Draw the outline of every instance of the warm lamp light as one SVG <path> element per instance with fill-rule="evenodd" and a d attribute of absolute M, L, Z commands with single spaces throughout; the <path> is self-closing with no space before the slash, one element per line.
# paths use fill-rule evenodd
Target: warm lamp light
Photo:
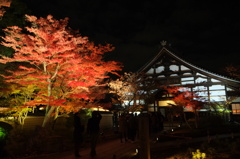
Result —
<path fill-rule="evenodd" d="M 158 101 L 158 105 L 162 107 L 166 107 L 172 105 L 176 105 L 174 101 L 172 100 L 167 100 L 165 101 Z"/>
<path fill-rule="evenodd" d="M 39 110 L 44 110 L 44 107 L 39 107 Z"/>
<path fill-rule="evenodd" d="M 136 154 L 138 154 L 139 150 L 138 152 L 138 148 L 136 148 Z"/>
<path fill-rule="evenodd" d="M 97 107 L 90 108 L 93 110 L 91 111 L 105 111 L 105 112 L 109 111 L 109 110 L 102 108 L 104 107 L 99 106 Z"/>

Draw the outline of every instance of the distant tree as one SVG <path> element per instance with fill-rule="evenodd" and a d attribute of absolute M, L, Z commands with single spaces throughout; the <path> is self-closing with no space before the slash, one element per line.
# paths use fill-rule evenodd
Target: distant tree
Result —
<path fill-rule="evenodd" d="M 148 76 L 144 73 L 140 73 L 139 75 L 138 73 L 138 98 L 143 102 L 140 102 L 144 104 L 142 109 L 144 110 L 148 110 L 148 106 L 151 104 L 153 104 L 154 108 L 154 112 L 156 112 L 157 111 L 155 103 L 155 97 L 156 93 L 160 87 L 160 90 L 163 86 L 162 84 L 158 82 L 155 78 L 152 78 Z"/>
<path fill-rule="evenodd" d="M 108 78 L 108 73 L 118 74 L 116 72 L 121 70 L 121 64 L 114 61 L 110 61 L 104 62 L 103 57 L 104 53 L 111 51 L 114 49 L 111 45 L 107 44 L 105 46 L 101 45 L 95 46 L 95 43 L 89 41 L 87 37 L 83 37 L 76 31 L 67 28 L 68 18 L 57 20 L 50 15 L 45 18 L 38 18 L 34 16 L 26 15 L 26 20 L 32 25 L 29 27 L 25 27 L 26 31 L 16 26 L 9 27 L 5 29 L 6 35 L 3 39 L 2 46 L 10 47 L 16 51 L 13 57 L 2 56 L 0 63 L 17 62 L 19 66 L 17 71 L 9 71 L 9 75 L 3 75 L 7 82 L 18 84 L 23 86 L 34 85 L 39 89 L 34 99 L 24 104 L 27 106 L 46 105 L 46 111 L 44 120 L 42 126 L 44 127 L 53 120 L 56 115 L 61 111 L 70 112 L 85 107 L 86 103 L 90 103 L 96 99 L 100 98 L 101 94 L 96 94 L 92 95 L 94 92 L 92 88 L 104 85 L 103 79 Z M 74 105 L 67 105 L 73 102 L 77 103 Z"/>
<path fill-rule="evenodd" d="M 209 110 L 210 108 L 209 112 L 211 113 L 213 117 L 217 117 L 223 121 L 229 121 L 230 117 L 230 113 L 231 111 L 230 106 L 233 100 L 237 98 L 235 97 L 228 97 L 228 99 L 222 99 L 226 101 L 223 102 L 221 102 L 213 101 L 209 102 Z M 221 122 L 220 120 L 219 123 Z"/>
<path fill-rule="evenodd" d="M 119 78 L 115 80 L 111 80 L 108 84 L 108 85 L 110 89 L 110 93 L 112 93 L 116 95 L 117 96 L 117 100 L 122 107 L 128 112 L 130 109 L 134 109 L 132 108 L 131 107 L 131 103 L 133 103 L 136 98 L 137 85 L 136 80 L 137 82 L 136 74 L 132 73 L 129 73 L 125 72 L 124 74 L 119 77 Z"/>
<path fill-rule="evenodd" d="M 240 65 L 235 66 L 231 65 L 229 67 L 228 65 L 225 69 L 225 72 L 231 77 L 238 79 L 240 79 Z"/>
<path fill-rule="evenodd" d="M 147 109 L 148 104 L 153 103 L 154 99 L 154 93 L 156 90 L 158 83 L 152 79 L 147 77 L 145 74 L 133 73 L 129 73 L 125 72 L 119 79 L 113 80 L 109 82 L 110 92 L 110 93 L 114 93 L 117 95 L 119 103 L 124 107 L 125 107 L 127 111 L 132 111 L 132 112 L 136 111 L 147 110 L 148 108 Z"/>

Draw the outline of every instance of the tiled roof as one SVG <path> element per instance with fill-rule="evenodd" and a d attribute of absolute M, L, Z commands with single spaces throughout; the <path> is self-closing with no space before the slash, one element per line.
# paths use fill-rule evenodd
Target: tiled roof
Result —
<path fill-rule="evenodd" d="M 185 65 L 199 73 L 215 78 L 226 81 L 230 82 L 234 82 L 235 83 L 240 84 L 240 81 L 227 77 L 211 72 L 199 67 L 192 64 L 188 62 L 181 58 L 165 47 L 163 47 L 156 56 L 143 66 L 138 72 L 144 72 L 148 70 L 146 69 L 150 69 L 150 67 L 154 65 L 162 55 L 167 54 L 172 57 L 179 62 L 180 62 L 184 65 Z"/>

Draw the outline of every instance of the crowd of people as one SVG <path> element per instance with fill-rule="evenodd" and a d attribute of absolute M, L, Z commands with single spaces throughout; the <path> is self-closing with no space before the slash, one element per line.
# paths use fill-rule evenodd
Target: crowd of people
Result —
<path fill-rule="evenodd" d="M 102 118 L 102 116 L 99 111 L 94 111 L 92 112 L 92 116 L 89 120 L 88 118 L 87 129 L 87 134 L 89 135 L 90 141 L 91 150 L 90 153 L 91 156 L 95 156 L 96 154 L 96 146 L 98 138 L 100 134 L 100 122 Z M 81 145 L 83 142 L 83 138 L 84 126 L 81 121 L 80 113 L 78 112 L 74 114 L 74 130 L 73 134 L 74 140 L 74 154 L 76 158 L 81 157 L 81 156 L 79 153 Z"/>
<path fill-rule="evenodd" d="M 131 141 L 133 144 L 138 136 L 138 116 L 135 114 L 131 113 L 129 114 L 121 114 L 119 117 L 118 124 L 118 128 L 119 126 L 118 132 L 120 136 L 120 139 L 121 143 Z M 148 114 L 149 116 L 149 131 L 151 135 L 151 137 L 155 137 L 157 133 L 163 130 L 163 124 L 164 118 L 162 114 L 160 113 L 155 113 L 153 112 Z"/>
<path fill-rule="evenodd" d="M 138 115 L 133 113 L 124 113 L 120 115 L 119 114 L 117 123 L 118 127 L 118 132 L 120 136 L 120 141 L 121 143 L 128 142 L 134 143 L 138 137 L 138 127 L 139 129 Z M 100 122 L 102 118 L 101 113 L 97 111 L 93 111 L 95 112 L 92 112 L 92 116 L 88 121 L 87 125 L 87 129 L 86 131 L 90 138 L 90 143 L 91 149 L 90 153 L 91 157 L 96 155 L 96 146 L 100 133 Z M 74 151 L 75 157 L 81 157 L 79 153 L 80 148 L 81 144 L 83 141 L 83 137 L 84 127 L 82 123 L 81 122 L 80 114 L 79 113 L 75 113 L 74 118 L 74 134 L 73 132 L 75 147 Z M 148 114 L 149 124 L 149 133 L 151 138 L 155 138 L 158 132 L 162 131 L 163 129 L 163 124 L 164 118 L 162 114 L 160 113 L 153 112 Z"/>

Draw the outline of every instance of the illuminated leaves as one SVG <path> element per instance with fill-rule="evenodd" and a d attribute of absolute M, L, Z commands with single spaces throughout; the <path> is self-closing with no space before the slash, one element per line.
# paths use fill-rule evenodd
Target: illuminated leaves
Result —
<path fill-rule="evenodd" d="M 182 87 L 175 87 L 171 86 L 173 87 L 164 87 L 165 91 L 166 89 L 168 93 L 171 94 L 173 98 L 172 99 L 176 104 L 176 106 L 179 106 L 185 108 L 192 108 L 188 110 L 194 110 L 199 109 L 203 106 L 202 103 L 202 99 L 195 93 L 187 90 Z"/>
<path fill-rule="evenodd" d="M 0 17 L 2 17 L 4 15 L 5 11 L 4 7 L 10 7 L 11 3 L 11 1 L 9 0 L 0 0 Z"/>
<path fill-rule="evenodd" d="M 55 108 L 57 106 L 67 106 L 71 98 L 80 98 L 83 100 L 88 100 L 92 93 L 89 87 L 97 87 L 102 85 L 102 80 L 108 77 L 109 72 L 110 73 L 118 74 L 116 71 L 120 71 L 122 67 L 120 63 L 113 61 L 104 62 L 103 57 L 104 53 L 114 50 L 112 46 L 108 44 L 104 46 L 101 45 L 95 46 L 93 42 L 89 42 L 87 37 L 83 37 L 78 33 L 68 28 L 67 29 L 68 18 L 57 20 L 50 15 L 45 18 L 38 18 L 34 16 L 26 15 L 28 21 L 32 24 L 31 27 L 26 27 L 27 33 L 18 27 L 9 27 L 5 29 L 6 35 L 3 39 L 2 45 L 13 48 L 16 51 L 12 59 L 4 56 L 0 59 L 0 63 L 15 62 L 21 62 L 21 65 L 19 66 L 17 71 L 11 72 L 11 75 L 5 77 L 8 82 L 13 82 L 22 85 L 34 84 L 40 89 L 34 100 L 30 101 L 27 105 L 42 104 L 47 104 L 47 110 L 50 114 L 59 109 Z"/>
<path fill-rule="evenodd" d="M 136 93 L 138 89 L 137 84 L 137 78 L 135 74 L 131 73 L 127 73 L 125 72 L 119 79 L 113 80 L 108 83 L 108 85 L 110 88 L 110 93 L 114 93 L 117 94 L 118 98 L 118 99 L 121 103 L 122 104 L 127 104 L 123 101 L 130 101 L 127 103 L 129 103 L 135 98 L 134 93 Z"/>
<path fill-rule="evenodd" d="M 145 77 L 144 75 L 135 73 L 127 73 L 125 72 L 120 78 L 109 82 L 108 86 L 110 87 L 110 93 L 113 93 L 117 95 L 117 100 L 121 105 L 125 107 L 127 111 L 136 111 L 140 110 L 141 106 L 149 104 L 152 96 L 151 90 L 152 91 L 154 86 L 156 86 L 156 85 L 151 83 L 151 85 L 149 85 L 150 80 L 146 78 Z"/>

